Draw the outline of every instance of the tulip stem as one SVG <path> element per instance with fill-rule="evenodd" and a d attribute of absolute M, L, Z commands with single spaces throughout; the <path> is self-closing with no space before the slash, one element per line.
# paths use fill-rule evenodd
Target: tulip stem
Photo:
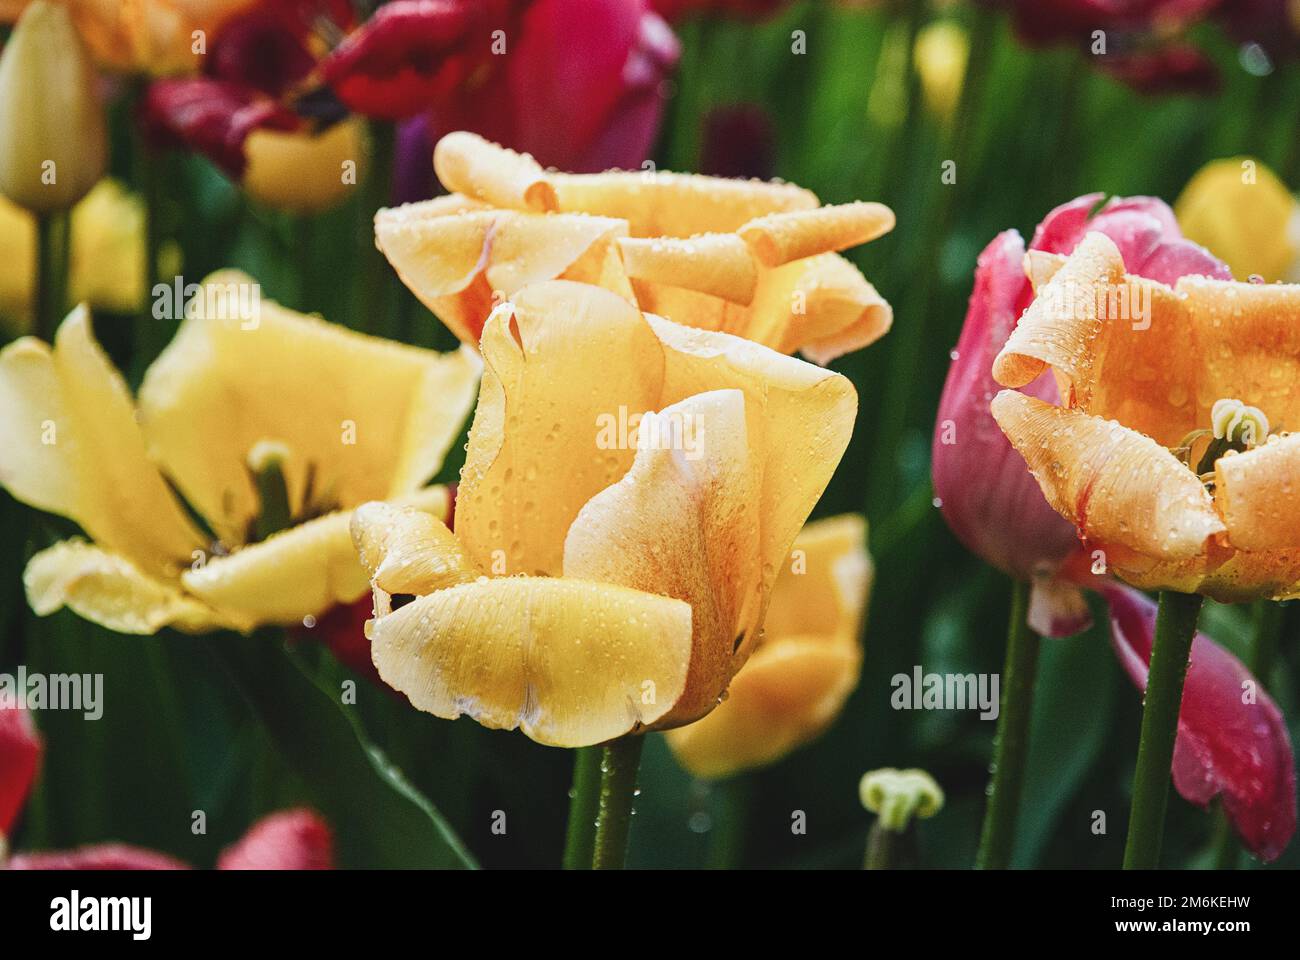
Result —
<path fill-rule="evenodd" d="M 1161 591 L 1144 706 L 1127 840 L 1123 865 L 1125 869 L 1153 869 L 1158 866 L 1168 799 L 1173 751 L 1189 655 L 1203 599 L 1200 595 Z"/>
<path fill-rule="evenodd" d="M 595 827 L 599 806 L 601 775 L 601 762 L 603 750 L 600 746 L 588 746 L 574 751 L 575 759 L 563 861 L 563 868 L 567 870 L 585 869 L 591 867 L 595 846 Z"/>
<path fill-rule="evenodd" d="M 69 215 L 65 212 L 36 214 L 37 236 L 37 256 L 35 286 L 36 293 L 33 332 L 43 340 L 50 341 L 67 306 L 67 288 Z"/>
<path fill-rule="evenodd" d="M 1013 583 L 1006 651 L 989 795 L 976 863 L 977 869 L 1004 869 L 1009 868 L 1026 766 L 1040 638 L 1027 624 L 1029 584 L 1016 579 Z"/>
<path fill-rule="evenodd" d="M 641 735 L 628 735 L 603 745 L 600 768 L 600 787 L 592 863 L 593 869 L 622 869 L 625 860 L 637 777 L 644 740 Z"/>

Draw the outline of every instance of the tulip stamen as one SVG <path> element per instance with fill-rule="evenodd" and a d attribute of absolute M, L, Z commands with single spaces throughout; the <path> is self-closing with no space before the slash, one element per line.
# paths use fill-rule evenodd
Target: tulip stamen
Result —
<path fill-rule="evenodd" d="M 1234 398 L 1225 398 L 1216 401 L 1211 410 L 1212 430 L 1213 439 L 1209 443 L 1196 468 L 1197 476 L 1213 475 L 1215 463 L 1222 457 L 1231 453 L 1247 452 L 1265 442 L 1270 433 L 1269 421 L 1263 411 Z"/>
<path fill-rule="evenodd" d="M 303 487 L 298 511 L 292 508 L 285 471 L 291 452 L 282 442 L 264 440 L 255 444 L 248 456 L 246 465 L 258 498 L 258 511 L 249 523 L 246 535 L 246 543 L 262 542 L 274 534 L 328 513 L 337 508 L 334 498 L 325 491 L 316 491 L 316 464 L 310 460 L 305 466 Z"/>

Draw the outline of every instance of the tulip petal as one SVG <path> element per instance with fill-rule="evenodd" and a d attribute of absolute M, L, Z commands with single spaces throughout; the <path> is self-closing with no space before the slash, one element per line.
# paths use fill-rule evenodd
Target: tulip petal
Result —
<path fill-rule="evenodd" d="M 256 822 L 239 841 L 222 852 L 217 864 L 217 870 L 328 870 L 334 868 L 334 843 L 331 829 L 320 816 L 308 809 L 299 808 L 271 814 Z"/>
<path fill-rule="evenodd" d="M 1005 389 L 994 398 L 991 412 L 1001 428 L 1027 462 L 1049 503 L 1092 541 L 1126 547 L 1142 554 L 1174 561 L 1204 557 L 1210 537 L 1226 531 L 1207 492 L 1197 476 L 1158 443 L 1122 425 Z"/>
<path fill-rule="evenodd" d="M 148 572 L 169 576 L 204 541 L 147 457 L 128 388 L 94 339 L 87 310 L 78 307 L 60 326 L 53 349 L 36 339 L 22 338 L 0 351 L 0 402 L 6 413 L 0 420 L 0 479 L 15 497 L 40 509 L 71 517 L 103 547 L 123 555 Z"/>
<path fill-rule="evenodd" d="M 839 251 L 871 241 L 892 230 L 896 221 L 892 210 L 883 204 L 860 201 L 841 205 L 820 207 L 813 210 L 773 213 L 750 221 L 739 229 L 739 234 L 761 263 L 768 267 L 775 267 L 818 254 Z"/>
<path fill-rule="evenodd" d="M 418 709 L 451 720 L 465 713 L 488 728 L 520 729 L 532 739 L 548 745 L 574 747 L 600 743 L 652 724 L 671 710 L 684 689 L 691 647 L 691 607 L 684 602 L 612 585 L 566 579 L 507 577 L 459 585 L 424 596 L 369 624 L 374 661 L 384 681 L 405 694 Z"/>
<path fill-rule="evenodd" d="M 1215 465 L 1215 503 L 1227 526 L 1229 541 L 1237 549 L 1252 551 L 1300 549 L 1300 433 L 1291 435 L 1240 454 L 1220 458 Z"/>
<path fill-rule="evenodd" d="M 687 238 L 701 234 L 734 232 L 753 219 L 770 213 L 817 208 L 819 199 L 810 191 L 790 184 L 728 179 L 667 172 L 610 172 L 599 174 L 551 174 L 549 179 L 556 193 L 558 209 L 568 212 L 580 212 L 628 220 L 632 237 L 661 236 Z"/>
<path fill-rule="evenodd" d="M 40 765 L 43 744 L 28 711 L 21 703 L 14 703 L 6 697 L 0 699 L 0 839 L 8 834 L 25 804 L 27 797 Z"/>
<path fill-rule="evenodd" d="M 434 149 L 434 167 L 439 180 L 450 191 L 504 208 L 539 212 L 558 210 L 556 192 L 545 172 L 529 154 L 521 154 L 489 142 L 476 134 L 461 131 L 448 134 L 440 139 Z"/>
<path fill-rule="evenodd" d="M 476 580 L 481 574 L 474 566 L 447 525 L 431 512 L 410 507 L 402 507 L 380 502 L 370 502 L 354 510 L 350 524 L 352 540 L 374 586 L 389 594 L 424 595 L 444 588 Z"/>
<path fill-rule="evenodd" d="M 626 225 L 615 219 L 576 215 L 540 215 L 498 210 L 448 210 L 445 197 L 440 199 L 381 211 L 375 217 L 376 242 L 404 282 L 463 342 L 477 347 L 483 323 L 493 306 L 528 284 L 560 278 L 601 284 L 612 252 L 611 240 L 626 233 Z M 625 282 L 604 284 L 632 296 Z"/>
<path fill-rule="evenodd" d="M 352 511 L 342 510 L 319 517 L 275 534 L 262 541 L 239 548 L 229 555 L 212 557 L 205 564 L 182 573 L 182 583 L 186 590 L 233 620 L 247 624 L 296 624 L 309 615 L 317 616 L 334 605 L 354 602 L 367 591 L 367 575 L 353 546 L 350 530 Z M 446 487 L 431 487 L 409 498 L 415 506 L 437 516 L 446 515 L 448 500 Z"/>
<path fill-rule="evenodd" d="M 564 576 L 622 585 L 686 601 L 692 609 L 693 636 L 688 683 L 674 710 L 660 719 L 660 726 L 674 726 L 694 720 L 711 710 L 758 637 L 746 630 L 758 618 L 738 604 L 761 603 L 758 498 L 761 464 L 757 454 L 764 446 L 761 421 L 752 440 L 746 421 L 746 401 L 742 391 L 731 389 L 698 394 L 640 421 L 636 458 L 626 476 L 585 503 L 568 531 L 564 552 Z"/>
<path fill-rule="evenodd" d="M 874 568 L 866 547 L 866 520 L 859 514 L 847 514 L 809 522 L 796 538 L 791 554 L 776 580 L 764 624 L 764 634 L 768 637 L 803 634 L 843 634 L 856 640 L 874 577 Z"/>
<path fill-rule="evenodd" d="M 618 243 L 627 275 L 634 280 L 664 284 L 702 293 L 746 306 L 753 300 L 759 272 L 746 244 L 734 234 L 712 234 L 688 238 L 623 238 Z"/>
<path fill-rule="evenodd" d="M 66 606 L 80 616 L 120 634 L 150 635 L 167 626 L 194 633 L 218 628 L 247 626 L 242 621 L 233 619 L 182 592 L 175 583 L 157 579 L 142 571 L 126 558 L 79 540 L 67 540 L 35 554 L 28 563 L 23 577 L 28 603 L 38 616 L 47 616 Z"/>
<path fill-rule="evenodd" d="M 3 867 L 8 870 L 71 871 L 124 871 L 189 870 L 189 865 L 166 854 L 130 845 L 113 843 L 87 846 L 68 851 L 46 851 L 14 855 Z"/>
<path fill-rule="evenodd" d="M 441 354 L 363 335 L 260 299 L 260 286 L 243 274 L 225 271 L 206 280 L 178 334 L 147 372 L 139 396 L 143 428 L 152 452 L 229 547 L 242 543 L 259 504 L 245 464 L 252 448 L 264 439 L 283 443 L 290 453 L 284 468 L 292 502 L 301 497 L 312 467 L 316 492 L 328 491 L 342 507 L 404 494 L 427 482 L 458 435 L 472 401 L 479 363 L 469 351 Z"/>
<path fill-rule="evenodd" d="M 1290 740 L 1282 714 L 1260 684 L 1237 659 L 1200 632 L 1193 641 L 1180 712 L 1172 768 L 1174 786 L 1185 799 L 1203 807 L 1218 795 L 1230 820 L 1248 848 L 1266 862 L 1276 859 L 1290 842 L 1296 827 L 1296 785 Z M 1112 585 L 1104 591 L 1111 608 L 1113 646 L 1124 668 L 1139 690 L 1145 690 L 1156 621 L 1157 605 L 1140 592 Z"/>
<path fill-rule="evenodd" d="M 316 213 L 341 203 L 354 189 L 359 177 L 363 177 L 369 161 L 362 120 L 349 118 L 320 131 L 285 131 L 267 128 L 249 131 L 243 145 L 246 161 L 241 184 L 251 197 L 273 208 L 300 215 Z M 349 162 L 356 176 L 346 177 Z"/>
<path fill-rule="evenodd" d="M 775 349 L 782 353 L 800 352 L 812 362 L 824 365 L 845 354 L 867 346 L 884 336 L 893 325 L 892 307 L 863 276 L 856 266 L 839 254 L 822 254 L 772 270 L 762 279 L 752 312 L 754 327 L 761 331 L 769 325 L 764 315 L 779 318 L 786 329 Z M 729 326 L 726 331 L 748 336 L 744 330 L 736 330 Z"/>
<path fill-rule="evenodd" d="M 604 289 L 563 280 L 529 286 L 488 317 L 481 343 L 486 368 L 458 495 L 456 531 L 477 567 L 492 574 L 560 575 L 565 537 L 581 507 L 598 492 L 621 478 L 631 465 L 636 451 L 619 429 L 630 417 L 661 408 L 663 349 L 635 306 Z M 599 355 L 599 376 L 593 380 L 592 356 Z"/>
<path fill-rule="evenodd" d="M 1236 277 L 1243 278 L 1259 274 L 1267 283 L 1283 279 L 1296 261 L 1298 251 L 1290 226 L 1297 210 L 1297 201 L 1279 178 L 1260 161 L 1245 156 L 1212 161 L 1200 169 L 1185 186 L 1175 205 L 1178 223 L 1190 239 L 1210 247 L 1225 259 Z"/>

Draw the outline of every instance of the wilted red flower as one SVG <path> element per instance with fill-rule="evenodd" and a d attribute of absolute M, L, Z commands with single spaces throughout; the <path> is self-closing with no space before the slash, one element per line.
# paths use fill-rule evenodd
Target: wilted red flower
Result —
<path fill-rule="evenodd" d="M 1238 659 L 1199 632 L 1193 642 L 1185 683 L 1172 764 L 1173 785 L 1186 800 L 1204 808 L 1216 796 L 1246 847 L 1265 862 L 1275 860 L 1289 844 L 1296 827 L 1296 780 L 1291 744 L 1282 714 L 1262 686 Z M 1113 647 L 1130 678 L 1140 691 L 1145 691 L 1158 605 L 1145 595 L 1127 586 L 1109 585 L 1104 592 L 1111 611 Z"/>
<path fill-rule="evenodd" d="M 27 711 L 19 705 L 0 699 L 0 838 L 9 833 L 25 803 L 39 767 L 42 750 L 41 740 Z"/>
<path fill-rule="evenodd" d="M 271 870 L 332 869 L 334 865 L 332 832 L 324 821 L 311 810 L 300 808 L 271 814 L 254 824 L 241 840 L 223 852 L 217 866 L 220 870 L 256 869 Z M 122 844 L 99 844 L 68 851 L 39 852 L 14 855 L 3 868 L 13 870 L 189 870 L 189 865 L 171 856 L 143 848 Z"/>
<path fill-rule="evenodd" d="M 932 449 L 932 477 L 943 515 L 958 539 L 988 563 L 1033 585 L 1028 622 L 1039 633 L 1055 636 L 1077 633 L 1089 623 L 1087 607 L 1074 581 L 1088 582 L 1089 564 L 1074 528 L 1048 505 L 1038 485 L 991 416 L 989 403 L 1000 388 L 992 378 L 992 363 L 1033 295 L 1025 270 L 1025 247 L 1014 229 L 998 235 L 980 255 L 968 311 L 940 401 Z M 1182 235 L 1169 207 L 1156 198 L 1116 198 L 1098 209 L 1103 194 L 1088 194 L 1053 209 L 1037 228 L 1029 249 L 1058 254 L 1070 254 L 1089 231 L 1103 232 L 1117 244 L 1129 272 L 1170 284 L 1186 273 L 1231 279 L 1227 266 Z M 1055 403 L 1058 399 L 1056 383 L 1049 371 L 1025 389 L 1026 393 Z"/>

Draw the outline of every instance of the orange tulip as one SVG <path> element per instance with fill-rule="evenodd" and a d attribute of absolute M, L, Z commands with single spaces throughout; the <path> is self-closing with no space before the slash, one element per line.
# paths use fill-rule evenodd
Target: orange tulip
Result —
<path fill-rule="evenodd" d="M 1037 295 L 994 363 L 994 377 L 1005 387 L 1023 387 L 1050 366 L 1057 377 L 1064 406 L 1005 390 L 992 401 L 994 418 L 1028 463 L 1050 504 L 1078 528 L 1114 573 L 1138 587 L 1202 594 L 1227 603 L 1257 598 L 1291 599 L 1300 593 L 1300 437 L 1279 428 L 1300 422 L 1300 394 L 1294 388 L 1300 369 L 1300 286 L 1252 284 L 1188 276 L 1171 286 L 1127 274 L 1113 241 L 1091 233 L 1069 258 L 1031 254 L 1029 269 Z"/>
<path fill-rule="evenodd" d="M 463 342 L 476 346 L 490 309 L 529 283 L 565 278 L 604 286 L 641 308 L 689 326 L 735 334 L 785 353 L 799 352 L 821 363 L 878 340 L 892 324 L 892 310 L 854 266 L 836 252 L 875 239 L 894 227 L 894 213 L 879 203 L 857 203 L 823 207 L 812 193 L 794 185 L 655 172 L 549 173 L 532 159 L 463 132 L 446 135 L 434 151 L 435 170 L 452 195 L 378 212 L 375 239 L 406 284 Z"/>
<path fill-rule="evenodd" d="M 846 448 L 857 405 L 846 378 L 738 338 L 682 326 L 642 312 L 606 289 L 570 282 L 548 282 L 526 288 L 490 314 L 483 331 L 484 378 L 462 473 L 454 533 L 432 516 L 383 504 L 366 504 L 353 513 L 352 537 L 373 584 L 376 617 L 367 626 L 379 675 L 420 709 L 451 720 L 465 713 L 490 728 L 520 729 L 535 741 L 558 746 L 585 746 L 649 728 L 669 728 L 694 721 L 711 711 L 755 647 L 780 564 Z"/>

